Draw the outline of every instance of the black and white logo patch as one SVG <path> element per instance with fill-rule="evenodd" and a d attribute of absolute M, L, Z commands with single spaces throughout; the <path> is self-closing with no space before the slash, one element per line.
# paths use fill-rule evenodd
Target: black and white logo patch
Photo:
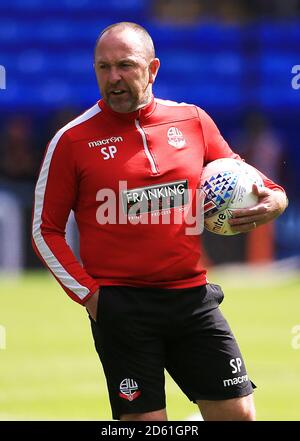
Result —
<path fill-rule="evenodd" d="M 132 379 L 126 378 L 121 381 L 120 386 L 120 391 L 119 396 L 129 401 L 132 401 L 137 398 L 141 395 L 141 391 L 139 389 L 137 382 Z"/>
<path fill-rule="evenodd" d="M 175 127 L 170 127 L 167 133 L 168 140 L 168 144 L 175 148 L 179 149 L 185 146 L 186 142 L 186 141 L 182 133 L 179 129 Z"/>

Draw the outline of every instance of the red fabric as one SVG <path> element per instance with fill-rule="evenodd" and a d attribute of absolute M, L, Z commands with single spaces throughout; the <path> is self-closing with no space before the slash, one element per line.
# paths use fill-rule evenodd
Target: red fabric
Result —
<path fill-rule="evenodd" d="M 240 158 L 230 148 L 211 119 L 202 109 L 189 105 L 167 105 L 153 99 L 149 106 L 129 114 L 119 114 L 108 108 L 103 101 L 99 101 L 101 111 L 84 122 L 66 129 L 58 141 L 50 161 L 42 207 L 41 235 L 50 250 L 71 278 L 88 289 L 85 298 L 80 298 L 56 276 L 67 293 L 74 300 L 82 304 L 100 285 L 118 285 L 149 286 L 167 288 L 187 288 L 206 283 L 206 270 L 200 265 L 201 247 L 198 235 L 185 235 L 185 225 L 148 224 L 100 225 L 95 218 L 101 202 L 96 200 L 99 189 L 109 188 L 119 195 L 119 181 L 126 181 L 129 189 L 144 187 L 186 179 L 194 197 L 203 166 L 208 162 L 224 157 Z M 65 240 L 65 227 L 71 208 L 74 212 L 80 234 L 80 253 L 83 266 L 78 262 Z M 185 147 L 177 148 L 168 143 L 168 130 L 172 127 L 178 128 L 185 140 Z M 155 173 L 146 154 L 142 136 L 134 122 L 137 118 L 144 133 L 148 149 L 156 168 Z M 109 146 L 115 146 L 116 151 L 111 159 L 105 159 Z M 270 188 L 283 189 L 264 177 L 264 184 Z M 48 257 L 39 251 L 34 241 L 34 247 L 47 266 Z M 90 147 L 89 142 L 102 140 L 102 145 Z M 40 198 L 36 193 L 36 201 Z"/>

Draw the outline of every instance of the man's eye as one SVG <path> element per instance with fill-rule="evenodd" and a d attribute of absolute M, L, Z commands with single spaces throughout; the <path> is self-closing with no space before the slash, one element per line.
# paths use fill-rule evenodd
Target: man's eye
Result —
<path fill-rule="evenodd" d="M 108 67 L 105 65 L 98 65 L 99 69 L 103 70 L 104 69 Z"/>

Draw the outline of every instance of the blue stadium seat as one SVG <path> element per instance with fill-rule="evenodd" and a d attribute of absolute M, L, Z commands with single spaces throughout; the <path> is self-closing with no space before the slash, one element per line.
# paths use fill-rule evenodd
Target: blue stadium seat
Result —
<path fill-rule="evenodd" d="M 300 93 L 291 88 L 291 69 L 294 64 L 299 64 L 300 23 L 295 22 L 287 24 L 259 23 L 246 26 L 230 26 L 217 23 L 199 24 L 181 27 L 144 19 L 140 22 L 152 33 L 162 63 L 156 86 L 169 98 L 192 100 L 194 98 L 217 108 L 225 103 L 234 106 L 258 104 L 273 111 L 282 104 L 296 108 L 299 102 Z M 6 92 L 5 100 L 12 96 L 17 87 L 18 82 L 30 84 L 32 95 L 32 101 L 38 105 L 39 98 L 45 107 L 49 95 L 49 105 L 53 105 L 56 95 L 58 101 L 69 96 L 69 92 L 78 84 L 87 94 L 96 86 L 92 63 L 94 41 L 102 29 L 120 17 L 134 17 L 135 13 L 143 15 L 149 5 L 148 0 L 129 0 L 104 2 L 96 0 L 56 0 L 12 0 L 7 4 L 0 2 L 0 64 L 4 65 L 7 71 L 7 82 L 14 85 L 10 92 Z M 58 95 L 47 94 L 52 87 L 44 85 L 47 80 L 51 84 L 57 84 Z M 17 101 L 30 102 L 29 95 L 21 95 Z M 88 101 L 89 97 L 79 94 L 79 102 Z M 43 91 L 40 96 L 37 90 Z"/>
<path fill-rule="evenodd" d="M 0 45 L 6 44 L 8 43 L 12 40 L 16 40 L 19 33 L 18 23 L 14 19 L 10 18 L 4 18 L 0 16 Z"/>
<path fill-rule="evenodd" d="M 229 27 L 218 24 L 205 24 L 181 27 L 166 24 L 162 24 L 158 22 L 145 23 L 146 30 L 147 28 L 151 34 L 158 49 L 162 48 L 185 49 L 197 48 L 200 49 L 205 48 L 208 50 L 216 50 L 228 48 L 230 50 L 240 49 L 242 43 L 240 27 L 236 26 Z"/>
<path fill-rule="evenodd" d="M 260 47 L 265 48 L 283 48 L 285 49 L 294 47 L 298 49 L 299 53 L 300 29 L 299 22 L 295 21 L 295 22 L 290 21 L 285 23 L 284 22 L 280 23 L 276 22 L 272 23 L 263 23 L 257 26 L 256 33 L 258 40 L 259 38 Z"/>
<path fill-rule="evenodd" d="M 269 112 L 278 111 L 282 113 L 294 111 L 299 113 L 300 103 L 300 93 L 292 89 L 289 78 L 284 78 L 280 84 L 278 81 L 272 83 L 265 81 L 261 83 L 259 90 L 258 88 L 259 103 L 263 109 Z"/>
<path fill-rule="evenodd" d="M 289 77 L 291 70 L 292 66 L 297 63 L 298 60 L 300 65 L 299 53 L 286 51 L 285 52 L 277 50 L 272 51 L 268 49 L 262 53 L 259 59 L 259 66 L 262 74 L 266 77 L 270 79 L 277 77 L 283 76 L 285 78 Z M 299 47 L 300 49 L 300 42 Z"/>
<path fill-rule="evenodd" d="M 122 0 L 121 2 L 118 0 L 110 0 L 109 5 L 107 2 L 99 0 L 59 0 L 61 1 L 53 0 L 11 0 L 9 3 L 9 8 L 18 11 L 34 11 L 41 10 L 45 11 L 58 10 L 66 11 L 75 10 L 87 11 L 96 10 L 106 13 L 108 11 L 118 11 L 122 10 L 131 11 L 141 11 L 148 7 L 148 0 Z M 1 6 L 5 9 L 5 4 Z"/>
<path fill-rule="evenodd" d="M 13 71 L 20 76 L 25 75 L 33 76 L 34 75 L 46 77 L 54 74 L 58 74 L 62 76 L 86 75 L 93 71 L 93 66 L 92 53 L 88 51 L 72 52 L 67 53 L 61 52 L 47 52 L 40 50 L 31 49 L 21 52 L 18 56 L 14 56 Z"/>
<path fill-rule="evenodd" d="M 230 108 L 233 109 L 241 105 L 242 98 L 241 89 L 238 84 L 232 85 L 227 85 L 213 81 L 202 83 L 193 83 L 191 88 L 191 83 L 178 83 L 169 81 L 169 83 L 162 84 L 158 82 L 155 86 L 155 91 L 156 95 L 163 99 L 168 99 L 180 102 L 184 102 L 192 104 L 197 104 L 201 107 L 205 108 L 210 107 Z"/>

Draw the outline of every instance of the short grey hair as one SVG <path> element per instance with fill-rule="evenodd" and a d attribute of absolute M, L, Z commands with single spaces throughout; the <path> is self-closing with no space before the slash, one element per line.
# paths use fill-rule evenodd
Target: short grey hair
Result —
<path fill-rule="evenodd" d="M 150 35 L 146 29 L 140 25 L 136 23 L 132 22 L 117 22 L 119 23 L 115 23 L 108 26 L 103 30 L 102 30 L 97 39 L 95 45 L 94 54 L 96 50 L 96 48 L 102 36 L 107 32 L 113 29 L 118 27 L 122 29 L 127 29 L 125 28 L 131 29 L 140 35 L 140 36 L 148 51 L 151 58 L 155 58 L 155 50 L 153 41 Z"/>

